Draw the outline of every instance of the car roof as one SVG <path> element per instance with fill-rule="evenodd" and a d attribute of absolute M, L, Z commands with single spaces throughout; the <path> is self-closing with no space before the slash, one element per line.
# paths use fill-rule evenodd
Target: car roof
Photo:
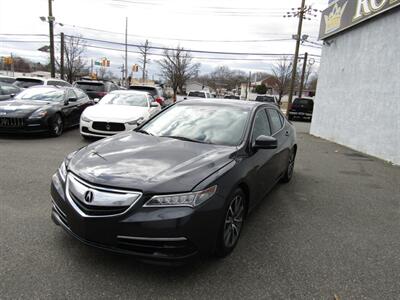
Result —
<path fill-rule="evenodd" d="M 92 83 L 96 83 L 96 84 L 100 83 L 104 84 L 106 82 L 95 80 L 78 80 L 73 83 L 79 83 L 77 84 L 82 83 L 86 83 L 84 84 Z"/>
<path fill-rule="evenodd" d="M 132 94 L 147 95 L 151 95 L 148 92 L 144 91 L 128 90 L 115 90 L 109 93 L 114 94 Z"/>
<path fill-rule="evenodd" d="M 130 85 L 129 88 L 132 87 L 142 87 L 149 88 L 153 88 L 158 89 L 156 88 L 160 88 L 162 87 L 151 85 L 142 85 L 138 84 L 140 85 Z"/>
<path fill-rule="evenodd" d="M 49 81 L 55 81 L 66 82 L 65 80 L 54 78 L 48 78 L 36 77 L 20 76 L 22 77 L 17 77 L 14 79 L 18 80 L 25 79 L 40 80 L 44 82 Z"/>
<path fill-rule="evenodd" d="M 49 85 L 34 85 L 36 86 L 32 86 L 26 89 L 40 89 L 38 88 L 45 89 L 60 89 L 64 90 L 74 88 L 74 87 L 69 86 L 65 86 Z"/>
<path fill-rule="evenodd" d="M 261 106 L 269 106 L 273 108 L 276 108 L 276 106 L 272 104 L 263 102 L 250 101 L 246 100 L 237 100 L 218 98 L 207 99 L 205 98 L 190 98 L 192 99 L 183 100 L 179 101 L 179 103 L 184 104 L 188 104 L 203 105 L 201 104 L 210 105 L 239 107 L 251 109 Z"/>

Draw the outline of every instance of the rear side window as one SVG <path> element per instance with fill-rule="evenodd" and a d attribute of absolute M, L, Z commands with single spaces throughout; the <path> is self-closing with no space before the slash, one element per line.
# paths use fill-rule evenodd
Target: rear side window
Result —
<path fill-rule="evenodd" d="M 253 142 L 261 135 L 271 136 L 271 129 L 268 120 L 267 114 L 264 108 L 256 112 L 253 128 L 252 138 L 252 142 Z"/>
<path fill-rule="evenodd" d="M 15 82 L 15 78 L 4 77 L 0 77 L 0 82 L 9 83 L 10 83 L 10 84 Z"/>
<path fill-rule="evenodd" d="M 58 86 L 67 86 L 69 85 L 64 82 L 60 81 L 49 81 L 48 80 L 47 85 Z"/>
<path fill-rule="evenodd" d="M 23 88 L 28 88 L 32 86 L 41 85 L 43 85 L 44 84 L 42 80 L 38 79 L 20 78 L 19 78 L 13 83 L 17 86 Z"/>
<path fill-rule="evenodd" d="M 85 98 L 86 96 L 86 95 L 82 90 L 75 88 L 74 90 L 79 100 L 80 99 Z"/>
<path fill-rule="evenodd" d="M 19 91 L 19 89 L 10 85 L 0 85 L 0 91 L 3 91 L 2 92 L 2 93 L 0 92 L 0 95 L 1 94 L 6 95 L 17 94 Z"/>
<path fill-rule="evenodd" d="M 272 134 L 274 134 L 281 129 L 283 125 L 282 118 L 277 110 L 273 109 L 268 109 L 268 113 L 270 118 L 271 128 Z"/>

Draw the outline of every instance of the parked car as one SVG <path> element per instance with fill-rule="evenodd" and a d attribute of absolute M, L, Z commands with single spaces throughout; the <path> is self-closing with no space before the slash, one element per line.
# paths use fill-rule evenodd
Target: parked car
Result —
<path fill-rule="evenodd" d="M 255 101 L 260 102 L 265 102 L 274 104 L 278 106 L 279 106 L 278 98 L 276 96 L 272 95 L 258 95 L 255 99 Z"/>
<path fill-rule="evenodd" d="M 211 95 L 208 91 L 189 91 L 184 99 L 197 98 L 206 98 L 204 99 L 214 98 Z"/>
<path fill-rule="evenodd" d="M 11 84 L 15 82 L 16 78 L 14 77 L 7 76 L 3 75 L 0 75 L 0 82 L 8 83 Z"/>
<path fill-rule="evenodd" d="M 294 118 L 307 119 L 311 120 L 312 118 L 314 103 L 313 99 L 307 98 L 295 98 L 289 110 L 289 120 L 293 120 Z"/>
<path fill-rule="evenodd" d="M 166 100 L 163 95 L 163 90 L 162 88 L 158 86 L 142 85 L 131 85 L 128 90 L 132 90 L 146 92 L 150 94 L 150 95 L 154 97 L 155 101 L 159 103 L 162 108 L 166 107 L 167 105 Z"/>
<path fill-rule="evenodd" d="M 235 248 L 247 216 L 279 181 L 288 182 L 292 177 L 297 148 L 295 130 L 275 105 L 251 101 L 204 100 L 193 99 L 173 104 L 134 130 L 98 141 L 68 155 L 52 178 L 51 191 L 52 201 L 52 218 L 55 224 L 59 225 L 75 238 L 89 245 L 121 253 L 136 255 L 146 259 L 170 260 L 174 261 L 191 257 L 200 254 L 215 254 L 222 257 L 227 255 Z"/>
<path fill-rule="evenodd" d="M 12 101 L 0 101 L 0 133 L 22 133 L 47 132 L 54 136 L 60 136 L 65 128 L 79 125 L 80 115 L 86 107 L 92 105 L 92 102 L 83 91 L 75 88 L 65 87 L 39 86 L 29 88 L 24 90 L 15 96 Z"/>
<path fill-rule="evenodd" d="M 60 79 L 50 78 L 30 77 L 17 77 L 14 83 L 13 84 L 21 88 L 29 88 L 29 87 L 41 85 L 42 86 L 54 86 L 67 87 L 71 87 L 71 84 L 65 81 Z"/>
<path fill-rule="evenodd" d="M 97 99 L 99 100 L 110 92 L 115 90 L 119 90 L 120 89 L 118 85 L 114 83 L 109 81 L 105 81 L 85 80 L 80 80 L 82 81 L 78 81 L 74 82 L 74 86 L 79 88 L 86 92 L 90 99 Z"/>
<path fill-rule="evenodd" d="M 14 85 L 2 82 L 0 82 L 0 101 L 5 100 L 12 98 L 21 91 L 21 88 L 18 87 Z"/>
<path fill-rule="evenodd" d="M 224 99 L 231 99 L 240 100 L 240 97 L 239 96 L 231 95 L 226 95 L 225 94 Z"/>
<path fill-rule="evenodd" d="M 97 105 L 88 108 L 82 113 L 80 124 L 80 132 L 83 137 L 101 137 L 108 136 L 125 131 L 131 130 L 137 127 L 139 123 L 147 120 L 152 116 L 162 110 L 161 107 L 154 99 L 151 95 L 146 92 L 141 92 L 125 90 L 126 91 L 114 91 L 103 97 Z"/>

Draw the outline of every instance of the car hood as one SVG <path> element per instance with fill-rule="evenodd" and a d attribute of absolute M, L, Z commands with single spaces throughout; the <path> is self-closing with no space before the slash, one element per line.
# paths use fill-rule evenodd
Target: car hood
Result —
<path fill-rule="evenodd" d="M 118 105 L 96 104 L 98 105 L 91 106 L 86 109 L 83 114 L 87 117 L 92 120 L 99 121 L 119 121 L 123 122 L 130 121 L 137 119 L 141 117 L 148 117 L 149 111 L 148 107 L 143 107 L 123 105 Z"/>
<path fill-rule="evenodd" d="M 169 193 L 190 191 L 203 180 L 233 160 L 237 149 L 236 147 L 221 146 L 184 141 L 175 139 L 152 136 L 134 132 L 130 132 L 117 135 L 89 145 L 76 153 L 68 163 L 68 169 L 83 179 L 95 184 L 143 191 L 145 193 Z"/>
<path fill-rule="evenodd" d="M 49 102 L 43 101 L 39 101 L 19 100 L 12 100 L 8 101 L 1 101 L 0 104 L 0 116 L 25 116 L 30 114 L 34 111 L 40 108 L 47 107 L 48 103 Z"/>

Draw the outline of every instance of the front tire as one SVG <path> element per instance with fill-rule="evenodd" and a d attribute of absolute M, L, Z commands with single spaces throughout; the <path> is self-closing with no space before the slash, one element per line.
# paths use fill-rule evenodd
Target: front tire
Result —
<path fill-rule="evenodd" d="M 231 253 L 237 244 L 243 225 L 245 214 L 245 196 L 244 192 L 240 189 L 236 189 L 230 197 L 229 203 L 225 211 L 223 223 L 221 227 L 217 242 L 216 256 L 221 258 L 225 257 Z"/>
<path fill-rule="evenodd" d="M 60 114 L 56 113 L 54 116 L 50 121 L 49 128 L 49 132 L 51 136 L 56 137 L 60 136 L 63 132 L 64 127 L 64 123 Z"/>

